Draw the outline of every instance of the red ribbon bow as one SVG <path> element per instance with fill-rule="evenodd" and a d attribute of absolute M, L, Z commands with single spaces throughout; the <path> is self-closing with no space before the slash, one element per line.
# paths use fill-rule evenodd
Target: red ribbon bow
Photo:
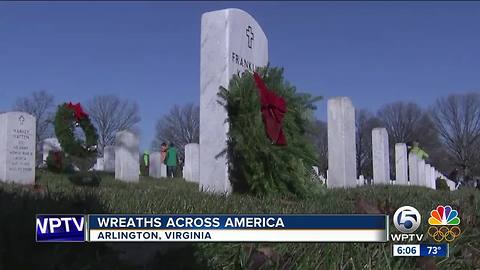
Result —
<path fill-rule="evenodd" d="M 282 124 L 284 116 L 287 111 L 286 102 L 283 97 L 276 95 L 272 90 L 268 89 L 263 80 L 257 73 L 254 73 L 254 78 L 258 89 L 260 94 L 260 99 L 262 116 L 266 131 L 268 137 L 271 139 L 273 144 L 280 145 L 285 145 L 287 144 L 283 129 L 283 125 Z"/>
<path fill-rule="evenodd" d="M 70 101 L 67 105 L 66 103 L 66 107 L 70 109 L 74 112 L 74 117 L 75 117 L 77 122 L 86 117 L 87 116 L 88 116 L 83 110 L 80 103 L 74 104 L 73 105 Z"/>

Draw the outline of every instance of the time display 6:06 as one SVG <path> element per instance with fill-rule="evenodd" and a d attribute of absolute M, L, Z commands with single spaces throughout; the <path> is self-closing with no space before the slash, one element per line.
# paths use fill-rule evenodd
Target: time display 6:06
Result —
<path fill-rule="evenodd" d="M 393 245 L 393 256 L 420 256 L 420 245 L 416 244 L 412 245 L 404 244 L 397 244 Z"/>

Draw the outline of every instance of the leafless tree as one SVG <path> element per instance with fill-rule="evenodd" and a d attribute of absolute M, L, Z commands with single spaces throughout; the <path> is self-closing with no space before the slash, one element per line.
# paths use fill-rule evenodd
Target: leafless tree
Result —
<path fill-rule="evenodd" d="M 377 113 L 378 118 L 382 121 L 383 125 L 387 130 L 390 138 L 396 143 L 402 142 L 403 143 L 410 142 L 417 139 L 417 135 L 420 131 L 421 127 L 421 121 L 424 113 L 420 107 L 414 103 L 396 102 L 394 103 L 388 104 L 379 109 Z"/>
<path fill-rule="evenodd" d="M 138 106 L 135 102 L 127 100 L 122 100 L 118 97 L 114 95 L 104 95 L 100 96 L 96 96 L 87 102 L 86 111 L 88 112 L 89 116 L 96 128 L 99 136 L 98 149 L 99 153 L 103 153 L 103 147 L 114 144 L 115 136 L 118 131 L 129 130 L 136 132 L 138 131 L 136 126 L 140 121 L 139 111 Z"/>
<path fill-rule="evenodd" d="M 41 153 L 41 149 L 43 140 L 49 137 L 53 136 L 53 128 L 54 106 L 54 97 L 50 94 L 45 91 L 36 91 L 31 94 L 31 96 L 19 98 L 17 99 L 13 109 L 17 111 L 25 112 L 35 116 L 36 120 L 36 160 L 37 166 L 41 161 L 42 157 Z"/>
<path fill-rule="evenodd" d="M 453 161 L 455 166 L 458 166 L 467 181 L 472 175 L 472 169 L 478 166 L 479 154 L 478 150 L 475 146 L 480 145 L 480 93 L 469 93 L 467 94 L 457 94 L 451 95 L 437 99 L 432 109 L 432 115 L 435 126 L 439 133 L 442 142 Z"/>
<path fill-rule="evenodd" d="M 372 158 L 372 129 L 381 126 L 381 121 L 368 111 L 364 109 L 356 110 L 356 152 L 357 172 L 357 176 L 362 175 L 369 178 L 373 177 Z"/>
<path fill-rule="evenodd" d="M 199 106 L 194 105 L 192 102 L 183 106 L 176 105 L 170 110 L 168 114 L 159 119 L 156 126 L 156 134 L 152 143 L 152 148 L 155 150 L 159 150 L 162 143 L 172 143 L 179 149 L 179 156 L 181 160 L 184 160 L 184 147 L 186 144 L 199 142 L 199 112 L 200 114 Z"/>
<path fill-rule="evenodd" d="M 315 152 L 317 153 L 318 161 L 318 165 L 319 171 L 322 175 L 326 176 L 326 172 L 328 168 L 328 140 L 327 123 L 323 121 L 319 120 L 313 120 L 310 124 L 306 134 L 307 138 L 312 142 L 315 148 Z"/>

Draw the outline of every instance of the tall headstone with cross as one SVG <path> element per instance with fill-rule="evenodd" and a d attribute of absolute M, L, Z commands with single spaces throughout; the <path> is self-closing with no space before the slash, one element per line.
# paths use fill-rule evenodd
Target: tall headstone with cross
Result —
<path fill-rule="evenodd" d="M 201 20 L 200 93 L 200 190 L 217 193 L 231 193 L 231 185 L 229 180 L 228 159 L 226 155 L 227 143 L 227 135 L 229 128 L 227 120 L 228 115 L 224 107 L 217 102 L 218 98 L 217 94 L 221 85 L 227 89 L 233 74 L 239 74 L 247 70 L 253 72 L 255 68 L 268 65 L 268 42 L 265 34 L 260 26 L 251 15 L 239 9 L 225 9 L 204 13 Z"/>
<path fill-rule="evenodd" d="M 35 180 L 36 127 L 36 120 L 34 116 L 23 112 L 8 112 L 0 114 L 0 180 L 23 184 L 34 184 Z"/>

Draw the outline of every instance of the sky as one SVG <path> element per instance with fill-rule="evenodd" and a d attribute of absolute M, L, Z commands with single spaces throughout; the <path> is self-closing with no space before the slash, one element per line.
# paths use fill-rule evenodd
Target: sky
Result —
<path fill-rule="evenodd" d="M 325 97 L 317 105 L 316 117 L 326 119 L 326 99 L 335 96 L 349 96 L 356 108 L 364 108 L 374 112 L 387 103 L 398 101 L 413 101 L 426 108 L 433 105 L 436 98 L 450 94 L 480 91 L 480 2 L 287 2 L 198 2 L 93 2 L 0 2 L 0 111 L 10 110 L 18 97 L 28 96 L 34 91 L 44 90 L 54 95 L 56 103 L 72 101 L 84 103 L 96 95 L 112 94 L 137 102 L 140 108 L 141 150 L 149 148 L 155 133 L 156 122 L 176 104 L 181 105 L 191 102 L 199 104 L 200 44 L 200 21 L 202 13 L 225 8 L 240 8 L 251 14 L 261 26 L 268 38 L 270 65 L 284 67 L 286 79 L 301 91 Z"/>

